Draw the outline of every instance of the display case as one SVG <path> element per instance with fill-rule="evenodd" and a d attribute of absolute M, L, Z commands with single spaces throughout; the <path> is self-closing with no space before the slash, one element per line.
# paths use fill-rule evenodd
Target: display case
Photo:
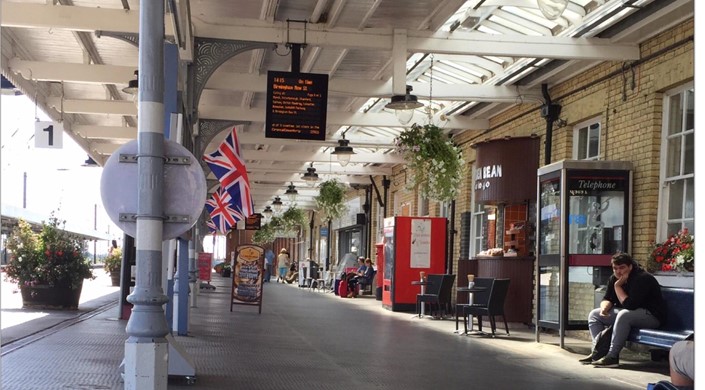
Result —
<path fill-rule="evenodd" d="M 587 314 L 599 304 L 612 271 L 610 262 L 613 254 L 630 251 L 632 172 L 631 164 L 627 162 L 611 161 L 579 161 L 565 160 L 538 168 L 538 255 L 536 275 L 537 301 L 537 327 L 536 338 L 538 342 L 541 328 L 559 329 L 561 348 L 566 330 L 587 330 Z"/>

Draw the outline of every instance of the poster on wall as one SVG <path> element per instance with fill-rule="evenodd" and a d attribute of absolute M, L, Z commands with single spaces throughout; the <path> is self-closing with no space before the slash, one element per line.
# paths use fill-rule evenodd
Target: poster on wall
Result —
<path fill-rule="evenodd" d="M 232 291 L 230 311 L 232 312 L 233 305 L 243 305 L 258 306 L 261 315 L 262 294 L 264 267 L 264 248 L 254 245 L 242 245 L 237 248 L 237 256 L 235 260 L 232 285 Z"/>
<path fill-rule="evenodd" d="M 431 264 L 431 220 L 417 219 L 413 219 L 411 222 L 411 243 L 410 266 L 412 268 L 430 268 Z"/>
<path fill-rule="evenodd" d="M 213 253 L 209 253 L 199 252 L 197 256 L 198 277 L 201 281 L 205 281 L 210 282 L 211 280 L 211 269 Z"/>

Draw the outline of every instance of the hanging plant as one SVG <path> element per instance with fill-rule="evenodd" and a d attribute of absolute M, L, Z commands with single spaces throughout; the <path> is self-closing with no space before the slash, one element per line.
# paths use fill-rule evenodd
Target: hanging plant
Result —
<path fill-rule="evenodd" d="M 284 230 L 288 231 L 292 231 L 301 226 L 305 226 L 307 222 L 306 215 L 304 211 L 300 209 L 295 206 L 291 206 L 282 214 L 281 218 L 284 226 Z"/>
<path fill-rule="evenodd" d="M 263 246 L 274 242 L 277 233 L 283 224 L 282 218 L 278 217 L 272 217 L 269 222 L 261 226 L 259 230 L 254 233 L 252 238 L 252 242 L 257 245 Z"/>
<path fill-rule="evenodd" d="M 321 183 L 319 190 L 319 194 L 315 199 L 318 211 L 324 215 L 326 220 L 332 220 L 340 218 L 347 210 L 347 206 L 345 204 L 345 186 L 341 183 L 334 179 Z"/>
<path fill-rule="evenodd" d="M 439 127 L 429 124 L 422 126 L 415 124 L 410 128 L 404 131 L 395 139 L 396 150 L 405 160 L 410 179 L 407 183 L 407 189 L 418 188 L 422 197 L 440 201 L 448 201 L 453 199 L 457 196 L 466 168 L 461 150 L 442 131 Z"/>

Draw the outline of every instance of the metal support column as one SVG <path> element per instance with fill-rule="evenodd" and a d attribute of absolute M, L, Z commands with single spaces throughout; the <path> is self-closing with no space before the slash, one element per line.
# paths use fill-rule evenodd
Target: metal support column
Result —
<path fill-rule="evenodd" d="M 186 336 L 188 332 L 189 281 L 189 249 L 189 241 L 179 238 L 178 241 L 178 255 L 177 268 L 174 285 L 174 311 L 175 311 L 173 328 L 179 336 Z"/>
<path fill-rule="evenodd" d="M 139 14 L 139 81 L 138 104 L 138 211 L 136 219 L 136 287 L 127 299 L 134 307 L 126 328 L 128 338 L 125 343 L 125 361 L 124 388 L 133 390 L 156 389 L 167 390 L 168 364 L 168 343 L 166 339 L 168 329 L 163 306 L 167 301 L 160 284 L 162 277 L 163 205 L 164 169 L 164 110 L 163 43 L 165 31 L 164 24 L 164 1 L 147 1 L 141 3 Z"/>
<path fill-rule="evenodd" d="M 197 307 L 197 296 L 199 291 L 198 282 L 197 284 L 198 271 L 196 263 L 195 246 L 195 240 L 199 237 L 194 227 L 192 230 L 193 234 L 193 239 L 189 241 L 188 246 L 189 268 L 188 267 L 189 277 L 189 285 L 191 293 L 190 296 L 190 307 Z"/>

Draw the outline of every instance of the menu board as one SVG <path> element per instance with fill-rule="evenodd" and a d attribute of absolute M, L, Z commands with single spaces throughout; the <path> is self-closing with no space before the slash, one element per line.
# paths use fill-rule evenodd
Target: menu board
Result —
<path fill-rule="evenodd" d="M 328 75 L 324 74 L 301 73 L 269 71 L 267 81 L 266 131 L 265 136 L 269 138 L 279 138 L 325 141 L 326 131 L 327 98 L 328 92 Z"/>
<path fill-rule="evenodd" d="M 261 313 L 263 279 L 264 267 L 263 248 L 256 245 L 242 245 L 237 248 L 237 255 L 234 268 L 230 312 L 233 308 L 233 305 L 237 304 L 242 305 L 254 305 L 259 306 L 259 313 Z"/>

